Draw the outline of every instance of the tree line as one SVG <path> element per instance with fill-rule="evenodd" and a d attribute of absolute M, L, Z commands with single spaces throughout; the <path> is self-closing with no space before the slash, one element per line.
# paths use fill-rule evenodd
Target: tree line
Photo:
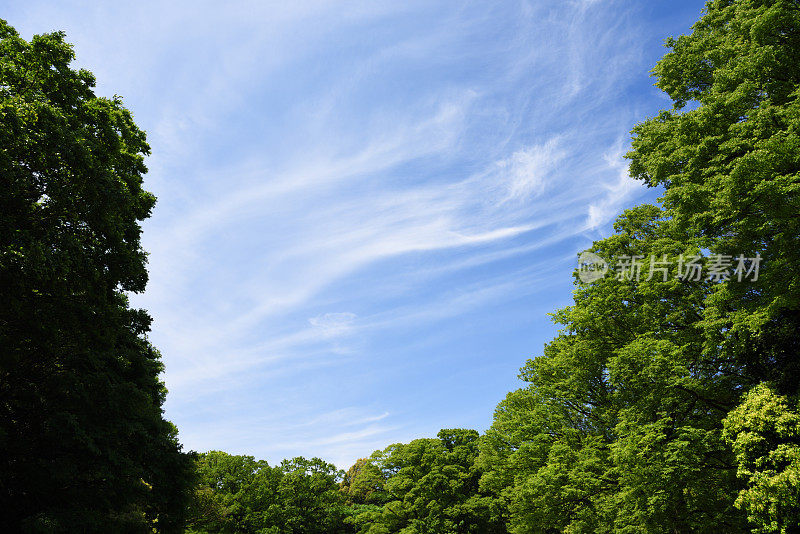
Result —
<path fill-rule="evenodd" d="M 156 199 L 141 187 L 149 145 L 120 100 L 95 97 L 93 75 L 70 67 L 74 54 L 61 33 L 38 35 L 28 42 L 0 20 L 0 292 L 0 529 L 5 532 L 388 533 L 800 533 L 800 73 L 800 3 L 796 0 L 711 0 L 689 34 L 665 42 L 668 50 L 652 71 L 657 85 L 674 105 L 632 128 L 630 176 L 662 191 L 657 203 L 629 208 L 616 219 L 612 236 L 594 242 L 588 250 L 612 265 L 629 264 L 632 258 L 690 258 L 707 269 L 712 255 L 733 268 L 728 276 L 686 276 L 682 262 L 661 262 L 663 276 L 635 277 L 623 270 L 587 282 L 576 269 L 574 303 L 551 314 L 561 330 L 521 371 L 522 386 L 499 403 L 489 430 L 446 429 L 433 438 L 392 445 L 342 471 L 321 459 L 294 458 L 273 466 L 246 455 L 182 452 L 175 427 L 163 418 L 160 354 L 147 340 L 151 319 L 144 311 L 130 308 L 126 294 L 143 290 L 147 280 L 140 222 L 149 216 Z"/>

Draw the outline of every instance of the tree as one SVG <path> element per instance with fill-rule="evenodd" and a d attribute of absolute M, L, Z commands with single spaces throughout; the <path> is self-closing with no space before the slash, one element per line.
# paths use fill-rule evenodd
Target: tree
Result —
<path fill-rule="evenodd" d="M 300 457 L 283 461 L 280 466 L 271 467 L 264 461 L 256 461 L 253 457 L 233 455 L 218 451 L 198 455 L 196 466 L 198 481 L 189 521 L 190 532 L 205 533 L 343 534 L 353 531 L 344 521 L 349 512 L 339 491 L 339 484 L 342 474 L 333 465 L 316 458 L 310 460 Z"/>
<path fill-rule="evenodd" d="M 281 504 L 281 510 L 286 531 L 295 534 L 334 534 L 348 532 L 349 528 L 344 525 L 344 519 L 347 513 L 339 491 L 339 484 L 343 475 L 335 466 L 317 458 L 307 459 L 298 457 L 291 460 L 284 460 L 281 464 L 280 469 L 283 475 L 278 488 L 278 494 Z"/>
<path fill-rule="evenodd" d="M 501 404 L 481 446 L 482 487 L 497 494 L 508 511 L 512 532 L 649 532 L 677 531 L 712 532 L 724 527 L 726 532 L 746 532 L 744 518 L 733 509 L 731 498 L 736 482 L 732 458 L 720 435 L 721 421 L 737 397 L 720 365 L 703 357 L 699 311 L 712 283 L 677 280 L 674 265 L 668 276 L 637 280 L 612 275 L 587 285 L 576 279 L 575 304 L 552 315 L 564 328 L 545 348 L 543 355 L 528 361 L 520 375 L 530 386 L 512 393 Z M 678 233 L 660 208 L 646 205 L 626 211 L 615 224 L 616 234 L 593 245 L 592 250 L 614 263 L 623 258 L 689 255 L 698 252 L 687 236 Z"/>
<path fill-rule="evenodd" d="M 401 532 L 405 534 L 432 532 L 463 533 L 505 533 L 502 518 L 493 515 L 492 498 L 480 493 L 478 487 L 481 471 L 475 464 L 478 452 L 479 435 L 475 430 L 447 429 L 439 432 L 438 439 L 419 439 L 406 444 L 396 444 L 375 453 L 355 471 L 349 486 L 355 496 L 360 497 L 370 504 L 356 510 L 359 514 L 352 520 L 364 534 Z"/>
<path fill-rule="evenodd" d="M 93 95 L 94 78 L 88 71 L 69 68 L 74 56 L 62 33 L 39 35 L 27 43 L 4 21 L 0 20 L 0 298 L 0 462 L 1 531 L 178 531 L 181 527 L 191 475 L 191 461 L 181 451 L 175 427 L 163 419 L 162 406 L 166 391 L 158 376 L 162 369 L 159 352 L 145 339 L 152 319 L 143 311 L 130 308 L 126 294 L 143 290 L 147 281 L 146 256 L 140 245 L 141 221 L 149 216 L 156 199 L 141 187 L 149 145 L 118 97 L 107 99 Z"/>
<path fill-rule="evenodd" d="M 265 461 L 257 461 L 251 456 L 232 455 L 219 451 L 211 451 L 197 456 L 195 465 L 197 484 L 189 515 L 188 525 L 191 532 L 232 533 L 242 531 L 246 522 L 247 509 L 242 503 L 244 493 L 252 491 L 254 481 L 260 472 L 271 470 Z"/>
<path fill-rule="evenodd" d="M 767 384 L 760 384 L 746 394 L 741 404 L 728 415 L 724 422 L 724 435 L 733 447 L 738 466 L 738 474 L 746 480 L 748 486 L 740 491 L 735 505 L 746 510 L 752 523 L 756 525 L 755 532 L 787 534 L 800 531 L 800 414 L 785 396 L 777 395 Z"/>
<path fill-rule="evenodd" d="M 383 484 L 385 482 L 383 473 L 377 465 L 366 458 L 362 458 L 357 460 L 355 464 L 348 469 L 344 476 L 340 486 L 340 491 L 345 497 L 347 503 L 351 505 L 380 503 L 385 502 L 386 495 Z"/>
<path fill-rule="evenodd" d="M 671 49 L 655 68 L 656 84 L 673 99 L 674 107 L 636 126 L 630 154 L 632 176 L 652 186 L 664 186 L 663 205 L 677 226 L 691 236 L 697 236 L 701 247 L 734 258 L 741 254 L 762 256 L 762 268 L 757 281 L 749 284 L 727 283 L 716 286 L 704 309 L 705 350 L 735 358 L 742 372 L 753 381 L 773 381 L 781 393 L 800 393 L 797 329 L 800 325 L 800 246 L 800 79 L 800 6 L 796 0 L 715 0 L 708 3 L 705 15 L 694 25 L 692 34 L 666 41 Z"/>
<path fill-rule="evenodd" d="M 674 259 L 664 278 L 636 279 L 620 271 L 588 285 L 576 277 L 575 305 L 555 312 L 553 319 L 564 327 L 539 357 L 529 360 L 520 375 L 530 386 L 509 395 L 496 411 L 494 424 L 481 444 L 482 487 L 495 493 L 507 511 L 514 532 L 748 532 L 746 517 L 732 506 L 741 484 L 736 478 L 737 457 L 729 445 L 748 441 L 730 423 L 723 439 L 723 422 L 747 389 L 768 380 L 779 392 L 793 399 L 798 395 L 800 303 L 800 246 L 800 136 L 800 7 L 795 0 L 713 0 L 691 34 L 666 41 L 670 50 L 654 69 L 658 85 L 674 100 L 673 108 L 634 127 L 630 175 L 664 191 L 659 206 L 643 206 L 627 211 L 615 222 L 615 235 L 594 243 L 590 250 L 618 266 L 636 256 Z M 761 259 L 759 276 L 741 282 L 737 276 L 694 280 L 680 277 L 675 260 L 705 251 L 735 265 L 739 255 Z M 798 481 L 783 479 L 794 492 Z"/>

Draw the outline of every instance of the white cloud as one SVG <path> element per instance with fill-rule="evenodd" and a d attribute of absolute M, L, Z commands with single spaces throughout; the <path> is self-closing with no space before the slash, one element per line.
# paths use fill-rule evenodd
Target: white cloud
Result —
<path fill-rule="evenodd" d="M 624 153 L 621 142 L 618 142 L 614 149 L 604 154 L 603 158 L 608 168 L 615 171 L 616 176 L 612 176 L 611 180 L 603 184 L 604 193 L 599 199 L 588 206 L 586 226 L 590 229 L 596 229 L 609 222 L 620 212 L 624 205 L 645 188 L 643 183 L 631 178 L 629 172 L 629 163 L 623 157 Z"/>
<path fill-rule="evenodd" d="M 503 304 L 524 297 L 541 307 L 540 293 L 562 280 L 568 295 L 571 262 L 586 231 L 602 229 L 641 189 L 628 178 L 620 143 L 610 152 L 607 147 L 627 132 L 636 113 L 619 93 L 641 62 L 642 39 L 629 7 L 578 9 L 571 3 L 475 4 L 458 9 L 436 2 L 331 2 L 190 4 L 52 5 L 34 0 L 22 3 L 10 21 L 20 20 L 27 33 L 63 27 L 83 64 L 97 73 L 102 94 L 122 93 L 154 146 L 146 183 L 160 198 L 153 218 L 145 224 L 144 243 L 151 256 L 148 292 L 132 299 L 155 316 L 153 340 L 165 356 L 168 409 L 189 449 L 221 448 L 276 460 L 296 454 L 319 455 L 346 467 L 353 459 L 436 426 L 432 393 L 416 382 L 410 385 L 427 409 L 413 411 L 398 393 L 370 390 L 387 372 L 383 355 L 415 343 L 394 365 L 412 368 L 436 358 L 460 358 L 459 353 L 430 354 L 422 331 L 479 311 L 486 326 L 520 321 L 508 338 L 529 336 L 529 324 L 501 309 Z M 446 345 L 489 333 L 464 327 Z M 497 351 L 512 371 L 524 355 Z M 447 373 L 433 373 L 424 380 L 445 380 Z M 493 406 L 469 407 L 489 416 Z M 500 347 L 507 338 L 485 338 Z"/>
<path fill-rule="evenodd" d="M 344 312 L 338 313 L 327 313 L 308 319 L 310 324 L 321 332 L 324 337 L 329 338 L 342 336 L 352 331 L 353 323 L 357 317 L 354 313 Z"/>
<path fill-rule="evenodd" d="M 498 165 L 507 182 L 507 196 L 503 199 L 521 201 L 527 200 L 530 196 L 537 196 L 544 192 L 548 180 L 558 164 L 567 156 L 567 151 L 560 146 L 560 137 L 554 137 L 543 144 L 531 146 L 515 152 L 507 159 L 501 161 Z"/>

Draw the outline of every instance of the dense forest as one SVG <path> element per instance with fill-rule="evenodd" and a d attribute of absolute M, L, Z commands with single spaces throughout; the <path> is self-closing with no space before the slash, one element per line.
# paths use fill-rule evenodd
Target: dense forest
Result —
<path fill-rule="evenodd" d="M 690 34 L 666 41 L 667 52 L 653 70 L 656 86 L 670 97 L 674 106 L 632 128 L 630 176 L 662 191 L 657 204 L 632 207 L 617 217 L 613 234 L 589 247 L 610 272 L 587 281 L 579 267 L 574 274 L 574 304 L 552 313 L 560 333 L 521 368 L 522 386 L 499 403 L 489 430 L 444 429 L 434 438 L 387 446 L 343 471 L 319 458 L 293 458 L 274 466 L 249 456 L 181 451 L 176 428 L 164 419 L 160 353 L 147 340 L 151 317 L 129 305 L 127 294 L 144 290 L 148 278 L 139 224 L 151 214 L 156 198 L 141 187 L 149 146 L 120 99 L 96 97 L 92 73 L 70 68 L 75 54 L 61 32 L 36 36 L 28 43 L 0 19 L 0 357 L 0 531 L 5 532 L 396 533 L 676 533 L 800 533 L 800 95 L 800 4 L 795 0 L 711 0 Z"/>

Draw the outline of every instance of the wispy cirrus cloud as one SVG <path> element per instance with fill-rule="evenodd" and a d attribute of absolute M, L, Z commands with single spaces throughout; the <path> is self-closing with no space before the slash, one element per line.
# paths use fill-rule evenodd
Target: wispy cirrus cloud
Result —
<path fill-rule="evenodd" d="M 228 450 L 276 460 L 301 453 L 333 459 L 340 467 L 391 443 L 434 433 L 443 426 L 486 426 L 494 405 L 513 384 L 515 369 L 553 333 L 543 313 L 568 300 L 574 254 L 608 230 L 608 224 L 623 207 L 645 194 L 626 174 L 623 140 L 633 123 L 663 106 L 645 76 L 667 31 L 642 4 L 618 1 L 482 3 L 460 6 L 432 2 L 278 2 L 80 4 L 33 1 L 15 7 L 7 17 L 25 34 L 63 28 L 76 46 L 79 61 L 97 74 L 100 94 L 123 94 L 154 148 L 146 185 L 160 197 L 154 216 L 145 224 L 144 243 L 151 256 L 148 292 L 133 299 L 155 317 L 152 339 L 165 356 L 168 416 L 177 423 L 187 448 Z M 696 15 L 701 3 L 688 2 L 673 9 L 672 28 L 680 32 Z"/>

